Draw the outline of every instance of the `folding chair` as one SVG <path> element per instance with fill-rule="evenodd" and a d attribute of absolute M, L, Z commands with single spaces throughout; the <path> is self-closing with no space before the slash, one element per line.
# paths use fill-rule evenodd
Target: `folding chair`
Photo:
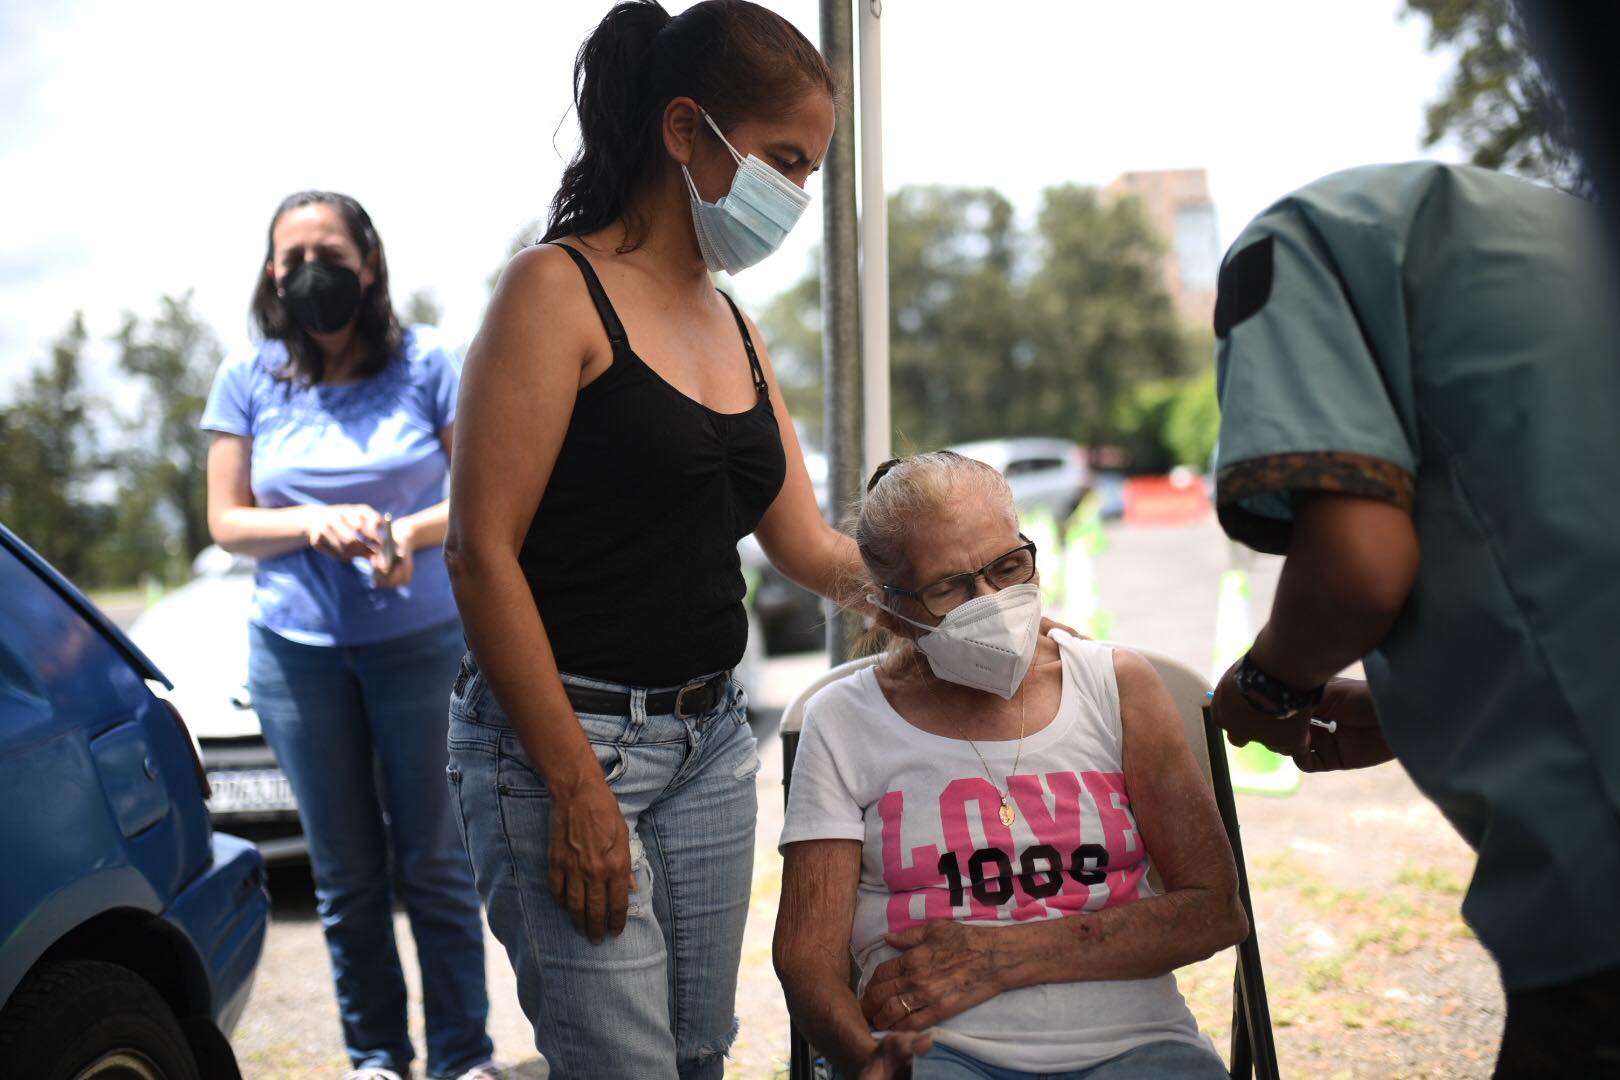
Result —
<path fill-rule="evenodd" d="M 1250 927 L 1249 936 L 1237 946 L 1230 1053 L 1230 1074 L 1233 1079 L 1278 1080 L 1279 1075 L 1251 897 L 1222 734 L 1213 721 L 1208 702 L 1209 683 L 1197 670 L 1162 653 L 1124 645 L 1148 661 L 1155 669 L 1176 703 L 1193 756 L 1211 787 L 1235 858 L 1241 902 Z M 784 759 L 784 794 L 790 789 L 794 762 L 806 702 L 818 689 L 876 663 L 874 656 L 835 666 L 804 689 L 784 710 L 780 727 Z M 795 1024 L 790 1026 L 789 1080 L 816 1080 L 818 1056 Z M 1151 876 L 1156 888 L 1163 888 L 1155 869 Z"/>

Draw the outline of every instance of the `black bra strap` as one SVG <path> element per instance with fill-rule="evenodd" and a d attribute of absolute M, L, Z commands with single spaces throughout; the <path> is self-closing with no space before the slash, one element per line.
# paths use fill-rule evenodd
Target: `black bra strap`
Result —
<path fill-rule="evenodd" d="M 622 323 L 608 298 L 600 281 L 587 259 L 577 250 L 567 244 L 553 243 L 557 247 L 567 252 L 581 271 L 588 290 L 611 343 L 616 346 L 622 344 L 628 345 L 628 339 Z"/>
<path fill-rule="evenodd" d="M 762 394 L 768 393 L 768 386 L 744 317 L 730 296 L 723 291 L 717 289 L 726 300 L 731 309 L 741 334 L 750 365 L 752 376 L 757 391 Z"/>

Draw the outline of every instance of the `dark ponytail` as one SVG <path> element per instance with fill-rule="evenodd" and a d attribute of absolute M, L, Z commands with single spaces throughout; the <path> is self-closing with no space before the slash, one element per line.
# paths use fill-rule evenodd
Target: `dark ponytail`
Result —
<path fill-rule="evenodd" d="M 581 135 L 580 147 L 563 174 L 542 242 L 597 231 L 627 216 L 633 199 L 659 175 L 667 163 L 660 130 L 665 107 L 676 96 L 692 96 L 726 131 L 745 119 L 779 117 L 791 111 L 807 90 L 820 89 L 837 97 L 839 90 L 823 57 L 786 19 L 748 0 L 704 0 L 673 17 L 655 0 L 623 0 L 612 8 L 580 48 L 574 67 L 574 97 Z M 643 223 L 628 220 L 621 252 L 638 247 Z"/>

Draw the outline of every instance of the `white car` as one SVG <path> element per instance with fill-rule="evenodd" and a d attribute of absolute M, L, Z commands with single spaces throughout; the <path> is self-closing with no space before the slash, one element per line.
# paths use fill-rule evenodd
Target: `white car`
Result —
<path fill-rule="evenodd" d="M 142 613 L 130 627 L 130 636 L 171 678 L 177 689 L 170 694 L 197 742 L 213 794 L 207 805 L 215 826 L 254 841 L 268 863 L 306 860 L 307 848 L 290 787 L 265 741 L 246 686 L 248 670 L 248 623 L 255 562 L 210 545 L 193 562 L 194 579 Z"/>
<path fill-rule="evenodd" d="M 207 808 L 216 827 L 255 842 L 267 863 L 304 862 L 309 854 L 290 787 L 264 739 L 248 690 L 248 623 L 254 579 L 254 561 L 210 545 L 193 562 L 194 579 L 142 613 L 130 628 L 131 639 L 170 677 L 177 689 L 169 695 L 187 722 L 198 747 L 213 793 Z M 760 635 L 751 627 L 749 648 L 734 674 L 750 693 L 759 686 Z"/>

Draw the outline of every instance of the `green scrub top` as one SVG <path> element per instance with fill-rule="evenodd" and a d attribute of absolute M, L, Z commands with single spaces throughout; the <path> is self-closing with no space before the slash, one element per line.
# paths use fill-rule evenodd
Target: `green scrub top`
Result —
<path fill-rule="evenodd" d="M 1469 167 L 1417 163 L 1352 169 L 1315 182 L 1274 204 L 1245 230 L 1222 265 L 1216 313 L 1221 430 L 1217 458 L 1217 508 L 1227 534 L 1261 551 L 1287 552 L 1293 490 L 1333 491 L 1384 500 L 1411 510 L 1422 549 L 1417 580 L 1397 623 L 1364 663 L 1386 738 L 1414 779 L 1479 854 L 1463 913 L 1498 960 L 1509 990 L 1552 985 L 1620 965 L 1620 314 L 1620 291 L 1609 271 L 1596 210 L 1581 200 L 1502 174 Z M 1379 837 L 1372 833 L 1365 849 L 1375 859 Z"/>

